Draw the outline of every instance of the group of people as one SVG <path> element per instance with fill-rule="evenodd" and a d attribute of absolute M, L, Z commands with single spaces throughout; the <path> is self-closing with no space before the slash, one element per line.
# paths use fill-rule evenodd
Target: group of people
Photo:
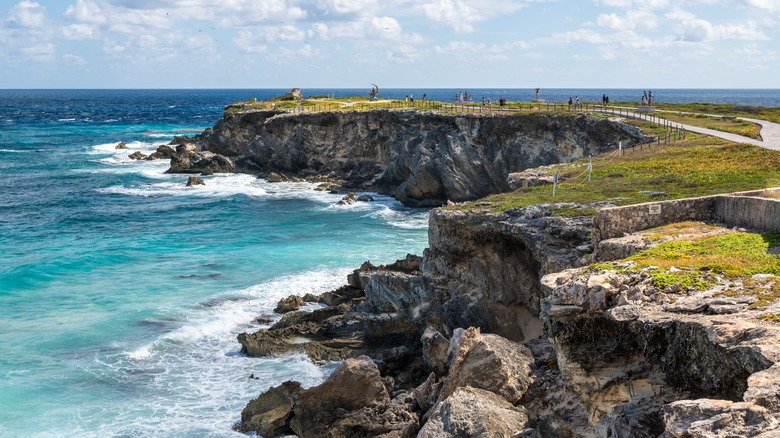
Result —
<path fill-rule="evenodd" d="M 466 91 L 462 92 L 457 93 L 455 98 L 457 103 L 471 102 L 472 100 L 472 96 Z"/>
<path fill-rule="evenodd" d="M 571 110 L 573 105 L 574 105 L 575 111 L 580 105 L 580 100 L 578 96 L 573 100 L 572 97 L 569 97 L 568 102 L 568 109 Z"/>
<path fill-rule="evenodd" d="M 641 102 L 643 107 L 644 106 L 648 106 L 652 105 L 653 97 L 652 91 L 648 90 L 643 93 L 643 96 Z"/>
<path fill-rule="evenodd" d="M 602 99 L 602 104 L 605 106 L 609 104 L 609 97 L 605 94 L 603 94 Z"/>

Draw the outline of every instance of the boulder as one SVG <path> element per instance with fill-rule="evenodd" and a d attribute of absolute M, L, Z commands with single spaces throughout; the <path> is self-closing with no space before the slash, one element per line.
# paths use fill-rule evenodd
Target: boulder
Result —
<path fill-rule="evenodd" d="M 168 144 L 171 145 L 181 145 L 193 143 L 194 141 L 193 139 L 185 135 L 181 135 L 183 136 L 174 136 L 172 141 Z"/>
<path fill-rule="evenodd" d="M 130 158 L 136 160 L 143 160 L 147 158 L 147 156 L 141 152 L 139 151 L 137 151 L 127 156 Z"/>
<path fill-rule="evenodd" d="M 149 155 L 146 159 L 148 160 L 165 159 L 169 159 L 176 153 L 174 149 L 167 145 L 160 145 L 155 152 Z"/>
<path fill-rule="evenodd" d="M 342 417 L 338 419 L 321 435 L 328 438 L 359 437 L 406 438 L 414 438 L 419 428 L 418 416 L 404 403 L 394 400 L 394 401 L 360 409 L 356 411 L 347 413 Z"/>
<path fill-rule="evenodd" d="M 125 142 L 121 141 L 117 144 L 116 143 L 115 149 L 128 149 L 128 148 Z"/>
<path fill-rule="evenodd" d="M 291 296 L 281 299 L 274 310 L 274 312 L 279 313 L 285 313 L 298 310 L 301 306 L 305 305 L 305 301 L 302 297 L 295 295 L 291 295 Z"/>
<path fill-rule="evenodd" d="M 224 156 L 210 152 L 178 152 L 192 145 L 179 145 L 176 152 L 171 158 L 171 166 L 165 173 L 205 173 L 209 172 L 216 173 L 230 173 L 234 171 L 235 167 L 232 161 L 228 158 Z"/>
<path fill-rule="evenodd" d="M 357 202 L 357 198 L 355 193 L 350 192 L 335 204 L 338 205 L 348 205 L 353 204 Z"/>
<path fill-rule="evenodd" d="M 663 437 L 668 438 L 676 438 L 699 437 L 703 438 L 728 437 L 754 437 L 771 430 L 777 430 L 779 421 L 765 408 L 751 403 L 709 399 L 698 399 L 696 400 L 682 400 L 671 403 L 663 407 L 663 414 L 666 427 Z"/>
<path fill-rule="evenodd" d="M 427 326 L 421 338 L 422 346 L 422 353 L 423 359 L 428 367 L 437 375 L 442 376 L 446 373 L 449 347 L 449 341 L 439 332 L 430 326 Z"/>
<path fill-rule="evenodd" d="M 200 178 L 192 176 L 189 176 L 186 185 L 188 187 L 199 185 L 205 185 L 205 182 Z"/>
<path fill-rule="evenodd" d="M 496 437 L 512 437 L 525 431 L 529 420 L 528 415 L 522 407 L 515 407 L 503 398 L 491 392 L 471 387 L 463 387 L 458 389 L 444 401 L 436 404 L 429 413 L 429 419 L 418 433 L 417 438 Z"/>
<path fill-rule="evenodd" d="M 499 395 L 512 404 L 518 403 L 532 382 L 532 374 L 531 365 L 534 361 L 532 353 L 527 347 L 493 334 L 481 334 L 478 329 L 471 328 L 451 338 L 450 353 L 449 374 L 445 380 L 439 395 L 439 401 L 443 401 L 460 387 L 469 386 L 489 391 Z"/>
<path fill-rule="evenodd" d="M 361 202 L 373 202 L 374 200 L 375 199 L 371 196 L 366 194 L 361 195 L 357 196 L 356 201 Z"/>
<path fill-rule="evenodd" d="M 300 395 L 294 409 L 294 416 L 291 422 L 291 429 L 302 438 L 326 436 L 326 431 L 336 420 L 351 412 L 388 402 L 389 395 L 382 381 L 377 365 L 368 356 L 360 356 L 353 359 L 347 359 L 337 368 L 325 382 L 318 386 L 303 391 Z"/>
<path fill-rule="evenodd" d="M 243 432 L 254 432 L 266 437 L 272 437 L 291 433 L 289 424 L 295 403 L 301 391 L 300 383 L 292 381 L 287 381 L 278 386 L 270 388 L 256 399 L 251 400 L 241 413 L 241 422 L 237 429 Z"/>
<path fill-rule="evenodd" d="M 277 172 L 269 172 L 265 174 L 264 173 L 263 177 L 266 181 L 271 182 L 282 182 L 289 181 L 289 178 L 282 174 Z"/>

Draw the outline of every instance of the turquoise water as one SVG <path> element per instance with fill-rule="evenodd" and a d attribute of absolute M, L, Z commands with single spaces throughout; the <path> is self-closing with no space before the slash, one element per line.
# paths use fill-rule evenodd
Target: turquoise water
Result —
<path fill-rule="evenodd" d="M 420 254 L 426 243 L 427 211 L 404 208 L 392 199 L 380 197 L 373 203 L 336 208 L 339 196 L 314 191 L 309 183 L 270 183 L 245 175 L 216 175 L 205 178 L 207 186 L 185 188 L 186 175 L 164 175 L 167 161 L 135 162 L 126 157 L 136 149 L 148 153 L 178 134 L 195 134 L 220 118 L 223 106 L 234 101 L 280 95 L 283 90 L 0 90 L 0 354 L 0 437 L 55 436 L 241 436 L 230 430 L 247 401 L 269 387 L 293 378 L 308 386 L 320 383 L 330 368 L 318 368 L 300 356 L 271 359 L 244 358 L 235 337 L 238 333 L 262 328 L 254 318 L 270 313 L 278 300 L 286 295 L 324 292 L 343 284 L 347 273 L 368 259 L 375 263 L 388 263 L 410 252 Z M 779 90 L 653 90 L 660 102 L 725 102 L 780 106 Z M 535 98 L 531 89 L 471 90 L 474 96 L 526 101 Z M 380 97 L 414 96 L 448 100 L 459 90 L 395 90 L 381 90 Z M 573 95 L 597 101 L 604 90 L 542 90 L 542 98 L 562 101 Z M 366 90 L 303 90 L 306 95 L 329 94 L 341 96 L 363 94 Z M 614 102 L 642 95 L 640 90 L 606 90 Z M 131 149 L 116 151 L 113 145 L 124 140 Z M 262 379 L 248 380 L 249 373 Z"/>
<path fill-rule="evenodd" d="M 218 119 L 223 105 L 246 96 L 230 91 L 196 92 L 48 92 L 0 92 L 0 322 L 0 436 L 241 436 L 230 430 L 246 402 L 268 387 L 293 378 L 307 385 L 319 384 L 327 372 L 299 356 L 271 359 L 247 358 L 241 354 L 236 334 L 262 327 L 254 318 L 270 313 L 279 299 L 290 294 L 320 293 L 345 283 L 346 274 L 366 260 L 386 264 L 411 252 L 420 254 L 426 243 L 427 211 L 405 208 L 390 198 L 378 197 L 376 202 L 343 207 L 333 205 L 342 197 L 316 191 L 307 183 L 268 183 L 247 175 L 216 175 L 204 178 L 207 186 L 185 187 L 186 175 L 164 175 L 168 161 L 136 162 L 126 156 L 136 150 L 150 152 L 176 135 L 201 130 Z M 130 150 L 113 149 L 118 141 L 126 141 Z M 248 380 L 249 373 L 262 379 Z"/>

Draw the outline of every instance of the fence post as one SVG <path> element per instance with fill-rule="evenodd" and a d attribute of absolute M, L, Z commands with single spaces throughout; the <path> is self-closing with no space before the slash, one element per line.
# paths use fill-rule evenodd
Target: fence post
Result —
<path fill-rule="evenodd" d="M 556 190 L 558 182 L 558 172 L 554 173 L 553 185 L 553 189 L 552 196 L 555 197 Z"/>

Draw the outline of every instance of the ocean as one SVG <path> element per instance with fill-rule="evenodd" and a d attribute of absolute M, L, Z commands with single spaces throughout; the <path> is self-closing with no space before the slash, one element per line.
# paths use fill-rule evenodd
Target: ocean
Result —
<path fill-rule="evenodd" d="M 293 378 L 308 386 L 320 384 L 334 366 L 317 367 L 302 356 L 267 359 L 244 357 L 235 338 L 239 333 L 265 327 L 255 319 L 271 313 L 278 300 L 290 294 L 321 293 L 344 284 L 348 273 L 366 260 L 386 264 L 411 253 L 421 254 L 427 242 L 427 210 L 406 208 L 391 198 L 375 195 L 375 202 L 336 207 L 341 196 L 316 191 L 309 183 L 270 183 L 246 174 L 204 176 L 205 186 L 185 187 L 187 175 L 166 175 L 167 160 L 135 162 L 126 156 L 135 151 L 148 153 L 180 134 L 192 135 L 215 123 L 228 103 L 253 97 L 264 100 L 287 90 L 0 90 L 0 353 L 0 437 L 96 436 L 241 436 L 231 430 L 246 403 L 266 389 Z M 659 102 L 705 101 L 780 107 L 780 90 L 653 90 Z M 598 100 L 605 91 L 613 101 L 627 100 L 642 90 L 558 90 L 541 90 L 541 97 L 552 102 L 576 94 L 583 100 Z M 393 90 L 380 90 L 380 97 L 401 98 L 407 95 L 450 101 L 458 90 Z M 468 90 L 475 96 L 527 101 L 535 98 L 533 90 Z M 328 94 L 342 96 L 368 93 L 367 89 L 303 90 L 305 95 Z M 113 148 L 121 140 L 130 147 L 124 151 Z"/>

